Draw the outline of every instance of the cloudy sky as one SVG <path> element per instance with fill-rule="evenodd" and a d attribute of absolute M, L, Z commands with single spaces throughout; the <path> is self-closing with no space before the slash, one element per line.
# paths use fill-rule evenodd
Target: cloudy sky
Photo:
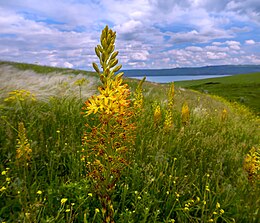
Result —
<path fill-rule="evenodd" d="M 195 67 L 209 65 L 234 64 L 260 64 L 260 0 L 255 0 L 0 0 L 0 60 L 16 61 L 63 67 L 78 68 L 92 70 L 91 63 L 97 60 L 93 49 L 98 43 L 101 31 L 106 24 L 117 32 L 116 48 L 119 52 L 119 59 L 124 69 L 149 68 Z"/>

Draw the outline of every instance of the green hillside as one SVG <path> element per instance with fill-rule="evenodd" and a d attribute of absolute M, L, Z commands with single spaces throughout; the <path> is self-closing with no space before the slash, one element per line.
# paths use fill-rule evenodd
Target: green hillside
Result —
<path fill-rule="evenodd" d="M 205 80 L 184 81 L 176 82 L 176 85 L 182 87 L 191 89 L 206 93 L 217 95 L 225 98 L 230 101 L 234 101 L 238 102 L 247 106 L 259 115 L 260 113 L 260 73 L 254 73 L 250 74 L 235 75 L 226 77 L 217 78 L 203 79 Z"/>

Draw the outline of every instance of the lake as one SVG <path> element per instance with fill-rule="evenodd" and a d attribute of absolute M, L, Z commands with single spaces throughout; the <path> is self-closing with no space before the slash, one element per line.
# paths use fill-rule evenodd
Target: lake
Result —
<path fill-rule="evenodd" d="M 213 78 L 229 76 L 231 75 L 181 75 L 179 76 L 146 76 L 146 80 L 151 82 L 162 83 L 166 83 L 178 81 L 193 80 L 205 79 L 209 78 Z M 132 78 L 141 79 L 144 77 L 142 76 L 132 76 L 128 78 Z"/>

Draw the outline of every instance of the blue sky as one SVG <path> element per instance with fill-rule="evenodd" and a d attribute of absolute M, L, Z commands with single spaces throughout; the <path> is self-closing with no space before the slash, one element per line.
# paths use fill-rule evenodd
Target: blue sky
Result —
<path fill-rule="evenodd" d="M 117 32 L 116 48 L 119 52 L 119 60 L 124 69 L 190 67 L 229 64 L 260 64 L 260 0 L 254 0 L 54 0 L 0 0 L 0 60 L 34 63 L 45 65 L 93 70 L 91 64 L 98 61 L 93 50 L 98 43 L 101 31 L 106 24 Z"/>

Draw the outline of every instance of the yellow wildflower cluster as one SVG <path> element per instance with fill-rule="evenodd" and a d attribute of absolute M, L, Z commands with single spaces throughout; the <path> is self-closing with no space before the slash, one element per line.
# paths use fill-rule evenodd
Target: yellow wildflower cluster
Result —
<path fill-rule="evenodd" d="M 252 182 L 260 179 L 260 149 L 258 148 L 252 147 L 251 149 L 244 159 L 244 163 L 243 166 L 245 171 L 247 171 L 248 175 L 248 180 Z"/>
<path fill-rule="evenodd" d="M 134 111 L 131 106 L 130 95 L 130 91 L 127 84 L 124 84 L 122 79 L 123 73 L 114 74 L 122 67 L 118 63 L 117 57 L 118 51 L 114 52 L 116 33 L 106 26 L 101 35 L 101 45 L 96 46 L 95 51 L 100 61 L 102 69 L 101 73 L 97 64 L 93 63 L 93 67 L 99 75 L 102 85 L 98 87 L 99 95 L 95 95 L 86 101 L 83 108 L 85 116 L 91 116 L 98 118 L 99 121 L 97 125 L 91 126 L 87 124 L 90 130 L 85 132 L 82 142 L 83 146 L 82 151 L 82 156 L 81 160 L 85 162 L 86 166 L 87 176 L 90 177 L 93 188 L 93 192 L 95 192 L 101 202 L 103 222 L 113 222 L 114 211 L 111 197 L 117 181 L 120 177 L 122 170 L 128 165 L 129 153 L 131 148 L 134 144 L 135 132 L 135 126 L 133 122 Z"/>
<path fill-rule="evenodd" d="M 164 130 L 167 131 L 171 130 L 172 129 L 174 125 L 173 123 L 173 119 L 172 115 L 173 117 L 172 111 L 174 104 L 174 92 L 175 94 L 174 86 L 174 82 L 172 82 L 169 89 L 168 94 L 168 101 L 166 113 L 164 124 Z"/>
<path fill-rule="evenodd" d="M 158 105 L 155 107 L 154 114 L 154 123 L 156 127 L 160 122 L 162 117 L 162 115 L 161 109 L 160 105 Z"/>
<path fill-rule="evenodd" d="M 10 169 L 8 168 L 4 168 L 6 169 L 2 171 L 0 176 L 2 176 L 6 179 L 1 180 L 3 179 L 0 178 L 1 187 L 0 185 L 0 192 L 3 193 L 7 190 L 9 185 L 11 182 L 11 178 L 9 176 L 9 171 Z"/>
<path fill-rule="evenodd" d="M 170 86 L 170 88 L 168 92 L 168 107 L 171 108 L 173 107 L 174 103 L 174 99 L 175 91 L 174 82 L 172 82 Z"/>
<path fill-rule="evenodd" d="M 173 124 L 172 112 L 171 109 L 167 109 L 166 112 L 164 124 L 164 130 L 167 131 L 171 130 L 172 129 L 174 125 Z"/>
<path fill-rule="evenodd" d="M 182 117 L 182 124 L 184 125 L 188 125 L 190 120 L 190 113 L 189 108 L 187 104 L 188 103 L 184 103 L 182 107 L 181 115 Z"/>
<path fill-rule="evenodd" d="M 128 99 L 130 95 L 130 91 L 128 88 L 127 84 L 122 84 L 123 81 L 121 77 L 122 75 L 120 74 L 115 77 L 115 80 L 111 79 L 107 81 L 107 83 L 102 86 L 98 88 L 100 95 L 96 96 L 93 96 L 85 103 L 87 112 L 86 115 L 90 115 L 92 113 L 97 114 L 95 113 L 105 114 L 108 116 L 119 114 L 124 115 L 125 113 L 125 108 L 130 106 L 130 100 Z"/>
<path fill-rule="evenodd" d="M 30 144 L 28 141 L 26 134 L 26 130 L 22 121 L 18 125 L 18 137 L 17 141 L 16 158 L 18 163 L 23 163 L 30 160 L 31 158 L 32 148 L 31 150 Z"/>
<path fill-rule="evenodd" d="M 35 95 L 31 93 L 31 92 L 27 90 L 22 89 L 20 90 L 16 90 L 9 92 L 9 96 L 3 100 L 6 102 L 12 102 L 29 100 L 35 101 L 36 99 L 35 100 Z"/>
<path fill-rule="evenodd" d="M 88 83 L 88 80 L 86 78 L 82 78 L 77 80 L 72 84 L 76 86 L 81 86 L 86 83 Z"/>

